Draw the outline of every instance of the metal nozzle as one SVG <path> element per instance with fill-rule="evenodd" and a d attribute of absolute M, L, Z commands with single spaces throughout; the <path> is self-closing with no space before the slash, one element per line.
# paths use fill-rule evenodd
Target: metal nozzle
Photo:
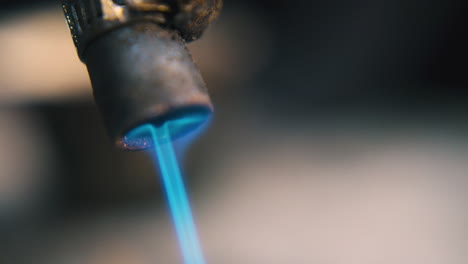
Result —
<path fill-rule="evenodd" d="M 126 136 L 131 130 L 146 123 L 161 123 L 189 112 L 200 112 L 207 113 L 212 111 L 212 105 L 203 80 L 184 42 L 198 38 L 202 31 L 217 14 L 221 1 L 215 0 L 208 1 L 192 0 L 169 1 L 157 0 L 64 0 L 63 6 L 80 58 L 87 66 L 94 92 L 95 98 L 111 137 L 118 147 L 128 150 L 139 150 L 151 147 L 151 140 L 146 138 L 132 139 Z"/>
<path fill-rule="evenodd" d="M 94 91 L 95 98 L 111 135 L 119 147 L 132 150 L 146 147 L 148 142 L 130 141 L 125 139 L 126 132 L 139 125 L 150 122 L 162 122 L 174 113 L 187 109 L 203 109 L 207 111 L 213 109 L 201 75 L 192 60 L 181 38 L 177 34 L 162 29 L 154 23 L 139 23 L 114 30 L 97 39 L 87 48 L 84 58 L 88 68 Z"/>

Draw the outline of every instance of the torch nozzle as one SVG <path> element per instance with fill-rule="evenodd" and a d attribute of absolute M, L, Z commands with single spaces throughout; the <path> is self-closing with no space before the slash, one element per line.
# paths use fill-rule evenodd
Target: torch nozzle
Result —
<path fill-rule="evenodd" d="M 116 29 L 102 36 L 91 43 L 84 53 L 84 57 L 92 83 L 96 101 L 111 136 L 119 147 L 129 150 L 139 150 L 149 147 L 149 141 L 140 141 L 126 140 L 126 134 L 131 130 L 146 123 L 163 123 L 176 116 L 191 112 L 210 112 L 212 108 L 211 102 L 203 80 L 187 49 L 183 40 L 175 33 L 166 30 L 153 23 L 140 23 Z"/>
<path fill-rule="evenodd" d="M 195 113 L 211 113 L 213 108 L 203 79 L 186 46 L 186 42 L 199 38 L 206 27 L 218 15 L 222 0 L 184 0 L 180 1 L 150 0 L 139 1 L 129 0 L 63 0 L 63 6 L 80 58 L 87 66 L 93 88 L 95 99 L 111 137 L 117 146 L 126 150 L 140 150 L 152 147 L 150 141 L 140 138 L 131 141 L 126 134 L 144 124 L 161 124 L 172 119 L 176 116 Z M 171 136 L 178 137 L 191 126 L 187 126 Z"/>

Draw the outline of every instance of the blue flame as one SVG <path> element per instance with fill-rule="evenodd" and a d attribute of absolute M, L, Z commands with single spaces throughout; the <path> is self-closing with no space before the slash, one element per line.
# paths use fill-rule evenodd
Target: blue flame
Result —
<path fill-rule="evenodd" d="M 181 138 L 185 146 L 190 143 L 187 138 L 194 139 L 194 134 L 199 134 L 201 130 L 205 127 L 210 116 L 206 113 L 192 113 L 189 115 L 185 115 L 179 118 L 168 121 L 159 126 L 151 124 L 146 124 L 139 127 L 127 135 L 130 138 L 137 138 L 142 135 L 151 135 L 154 147 L 154 160 L 158 162 L 174 224 L 185 264 L 206 264 L 203 255 L 189 202 L 187 193 L 173 144 L 173 138 L 175 133 L 190 128 L 190 131 L 185 131 L 185 139 Z"/>

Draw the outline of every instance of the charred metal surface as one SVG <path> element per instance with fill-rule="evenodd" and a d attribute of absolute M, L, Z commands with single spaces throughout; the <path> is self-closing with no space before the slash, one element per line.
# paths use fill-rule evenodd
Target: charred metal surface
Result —
<path fill-rule="evenodd" d="M 180 10 L 176 15 L 174 21 L 174 27 L 180 32 L 182 36 L 186 41 L 190 41 L 198 39 L 209 24 L 215 20 L 218 16 L 221 10 L 222 6 L 222 0 L 179 0 L 178 3 Z"/>
<path fill-rule="evenodd" d="M 116 145 L 127 150 L 139 150 L 148 147 L 148 142 L 129 142 L 124 135 L 137 126 L 149 122 L 162 122 L 188 109 L 199 111 L 212 111 L 212 105 L 203 80 L 184 43 L 199 38 L 204 30 L 218 15 L 223 0 L 62 0 L 64 10 L 80 59 L 87 65 L 94 92 L 95 98 L 109 132 Z"/>
<path fill-rule="evenodd" d="M 222 6 L 222 0 L 62 0 L 62 5 L 71 31 L 81 59 L 83 60 L 83 55 L 88 44 L 95 39 L 106 32 L 125 25 L 141 21 L 151 21 L 159 25 L 164 28 L 178 32 L 185 41 L 189 42 L 198 39 L 209 24 L 215 20 L 218 16 Z"/>

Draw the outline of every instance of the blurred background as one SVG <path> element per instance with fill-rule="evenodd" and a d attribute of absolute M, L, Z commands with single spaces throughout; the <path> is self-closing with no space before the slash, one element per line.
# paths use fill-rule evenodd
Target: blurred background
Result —
<path fill-rule="evenodd" d="M 468 95 L 467 2 L 452 0 L 307 0 L 285 1 L 261 0 L 226 0 L 222 15 L 201 40 L 188 45 L 206 80 L 216 107 L 215 120 L 205 135 L 193 145 L 184 162 L 184 171 L 188 181 L 202 244 L 208 263 L 283 264 L 289 263 L 358 264 L 463 264 L 468 262 L 468 174 Z M 131 264 L 182 263 L 156 168 L 144 153 L 126 153 L 115 150 L 107 136 L 95 106 L 85 66 L 79 61 L 58 0 L 5 0 L 0 11 L 0 263 L 33 264 Z"/>

